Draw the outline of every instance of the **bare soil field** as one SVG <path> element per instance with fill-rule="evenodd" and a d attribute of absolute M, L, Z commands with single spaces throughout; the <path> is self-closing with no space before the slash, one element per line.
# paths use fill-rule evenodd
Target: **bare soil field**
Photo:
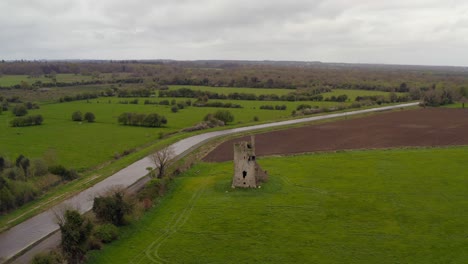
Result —
<path fill-rule="evenodd" d="M 367 117 L 344 120 L 328 123 L 263 133 L 255 135 L 256 152 L 257 156 L 303 153 L 308 152 L 359 149 L 376 149 L 380 148 L 438 146 L 468 145 L 468 110 L 462 109 L 429 108 L 422 109 L 383 113 Z M 221 144 L 203 158 L 206 162 L 218 162 L 232 160 L 233 156 L 233 142 L 248 140 L 248 136 L 227 141 Z"/>

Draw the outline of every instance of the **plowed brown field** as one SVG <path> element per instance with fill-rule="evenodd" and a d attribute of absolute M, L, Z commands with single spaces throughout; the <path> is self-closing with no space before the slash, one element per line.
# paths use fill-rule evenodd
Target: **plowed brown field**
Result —
<path fill-rule="evenodd" d="M 359 149 L 387 148 L 413 146 L 437 146 L 468 145 L 468 110 L 461 109 L 428 108 L 422 109 L 383 113 L 367 117 L 345 120 L 322 124 L 262 133 L 255 136 L 256 152 L 257 156 L 281 154 L 289 154 L 320 151 Z M 204 161 L 215 162 L 233 160 L 233 142 L 248 140 L 248 136 L 224 142 L 203 158 Z"/>

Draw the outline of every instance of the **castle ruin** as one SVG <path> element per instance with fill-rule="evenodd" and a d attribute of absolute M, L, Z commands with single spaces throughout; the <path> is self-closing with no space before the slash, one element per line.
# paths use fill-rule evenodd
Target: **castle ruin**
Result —
<path fill-rule="evenodd" d="M 234 144 L 234 174 L 232 182 L 232 187 L 234 188 L 238 187 L 245 188 L 256 188 L 262 182 L 266 182 L 268 178 L 267 172 L 262 170 L 261 166 L 256 162 L 255 149 L 255 140 L 253 135 L 251 138 L 251 142 L 245 142 L 247 141 L 239 142 Z"/>

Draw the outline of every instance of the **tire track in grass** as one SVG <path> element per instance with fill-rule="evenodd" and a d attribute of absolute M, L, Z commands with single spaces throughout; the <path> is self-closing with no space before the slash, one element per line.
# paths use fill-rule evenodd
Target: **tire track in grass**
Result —
<path fill-rule="evenodd" d="M 202 187 L 195 192 L 191 197 L 187 206 L 183 209 L 179 215 L 175 215 L 172 219 L 166 226 L 162 234 L 161 234 L 154 240 L 151 243 L 146 249 L 135 257 L 130 263 L 140 263 L 146 259 L 147 259 L 154 263 L 168 263 L 168 261 L 159 256 L 159 249 L 162 244 L 175 233 L 187 222 L 190 217 L 190 213 L 192 212 L 195 205 L 198 200 L 204 192 L 204 188 Z"/>
<path fill-rule="evenodd" d="M 281 175 L 280 177 L 285 184 L 292 187 L 296 187 L 304 189 L 309 189 L 314 191 L 320 194 L 326 195 L 329 194 L 328 191 L 320 189 L 315 187 L 305 186 L 295 183 L 292 182 L 287 176 Z"/>
<path fill-rule="evenodd" d="M 192 196 L 188 205 L 182 212 L 176 222 L 172 226 L 166 233 L 163 237 L 164 238 L 157 243 L 150 250 L 154 249 L 153 254 L 155 258 L 151 258 L 150 251 L 147 249 L 146 254 L 154 263 L 167 263 L 168 261 L 164 259 L 159 256 L 159 250 L 160 246 L 164 243 L 164 241 L 174 234 L 180 228 L 187 222 L 190 217 L 190 213 L 191 213 L 196 203 L 204 191 L 204 188 L 201 188 L 195 192 Z"/>
<path fill-rule="evenodd" d="M 143 259 L 144 261 L 146 249 L 152 246 L 154 246 L 152 245 L 158 241 L 153 241 L 147 248 L 140 253 L 136 255 L 133 259 L 131 259 L 129 263 L 140 263 Z M 159 238 L 169 229 L 171 225 L 175 220 L 175 219 L 177 216 L 177 214 L 175 214 L 170 221 L 167 222 L 166 226 L 162 229 L 159 231 L 163 231 L 161 235 L 157 238 Z"/>

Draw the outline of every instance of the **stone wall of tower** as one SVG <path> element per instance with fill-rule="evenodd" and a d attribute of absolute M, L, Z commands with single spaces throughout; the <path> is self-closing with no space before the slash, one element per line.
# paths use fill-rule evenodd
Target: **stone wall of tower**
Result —
<path fill-rule="evenodd" d="M 256 170 L 256 166 L 254 146 L 250 143 L 246 142 L 242 142 L 234 144 L 234 174 L 232 183 L 232 187 L 253 188 L 257 188 Z"/>
<path fill-rule="evenodd" d="M 240 142 L 234 144 L 234 174 L 232 182 L 232 187 L 234 188 L 238 187 L 245 188 L 256 188 L 259 184 L 268 180 L 268 175 L 266 171 L 263 171 L 259 164 L 256 162 L 255 147 L 255 140 L 253 135 L 250 142 Z"/>

